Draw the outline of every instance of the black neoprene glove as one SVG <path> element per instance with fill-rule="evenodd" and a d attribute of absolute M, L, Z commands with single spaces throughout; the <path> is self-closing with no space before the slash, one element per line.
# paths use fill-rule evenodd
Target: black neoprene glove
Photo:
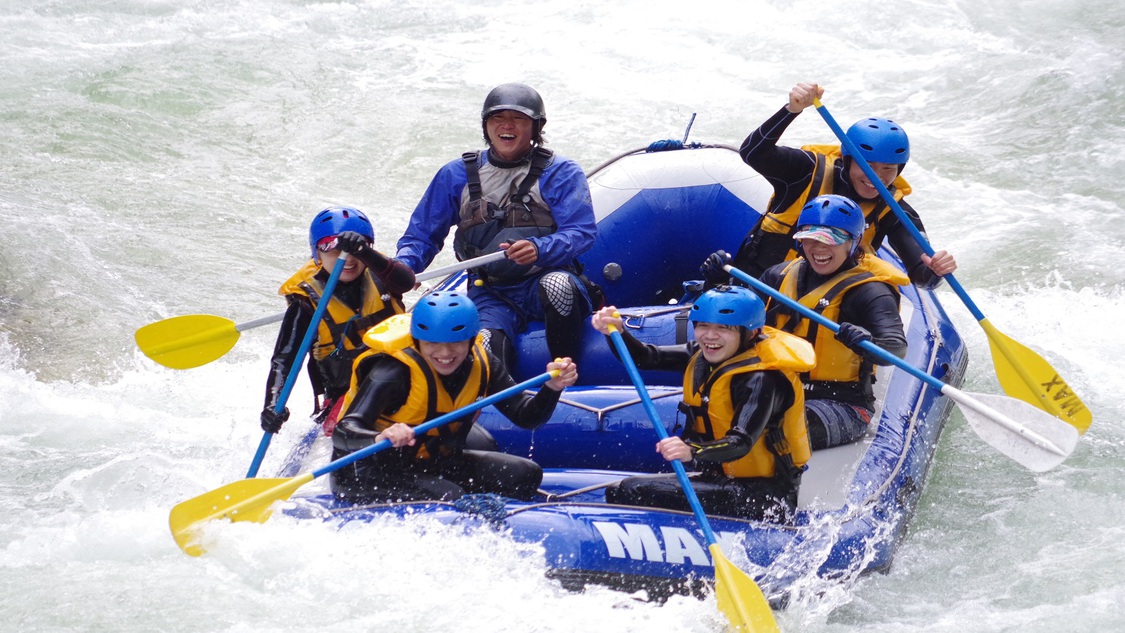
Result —
<path fill-rule="evenodd" d="M 871 341 L 872 337 L 871 333 L 863 327 L 848 323 L 840 323 L 839 331 L 835 334 L 835 338 L 855 353 L 861 356 L 866 356 L 868 353 L 859 345 L 865 341 Z"/>
<path fill-rule="evenodd" d="M 723 267 L 731 263 L 731 256 L 723 250 L 718 250 L 710 255 L 700 267 L 700 271 L 708 283 L 716 285 L 727 283 L 730 278 L 730 274 Z"/>
<path fill-rule="evenodd" d="M 360 255 L 366 250 L 370 248 L 370 243 L 366 237 L 354 231 L 345 231 L 336 236 L 336 243 L 338 249 L 351 255 Z"/>
<path fill-rule="evenodd" d="M 287 408 L 283 408 L 282 412 L 279 414 L 274 411 L 274 407 L 268 406 L 262 410 L 260 420 L 263 431 L 274 434 L 279 432 L 283 424 L 288 418 L 290 414 Z"/>

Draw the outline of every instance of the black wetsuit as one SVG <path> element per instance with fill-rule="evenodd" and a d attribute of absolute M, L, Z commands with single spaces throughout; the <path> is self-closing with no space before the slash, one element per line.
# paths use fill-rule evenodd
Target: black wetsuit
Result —
<path fill-rule="evenodd" d="M 740 149 L 740 155 L 746 163 L 767 179 L 775 191 L 767 211 L 772 212 L 788 209 L 803 195 L 813 177 L 816 162 L 815 155 L 809 151 L 777 145 L 782 134 L 798 115 L 783 107 L 746 138 Z M 872 243 L 872 250 L 878 250 L 885 237 L 901 259 L 912 282 L 921 288 L 931 289 L 941 283 L 941 278 L 922 262 L 921 256 L 924 252 L 906 226 L 902 225 L 896 213 L 890 212 L 884 216 L 877 227 Z M 744 240 L 733 260 L 733 265 L 757 278 L 765 269 L 782 261 L 793 246 L 793 239 L 781 233 L 764 233 L 755 241 L 756 230 L 751 230 Z M 864 201 L 855 192 L 848 177 L 849 157 L 835 162 L 833 174 L 833 193 L 850 198 L 858 203 Z M 917 212 L 903 199 L 899 204 L 911 219 L 918 230 L 924 234 L 925 230 Z"/>
<path fill-rule="evenodd" d="M 764 370 L 742 374 L 732 381 L 730 396 L 735 414 L 731 429 L 721 438 L 704 442 L 689 426 L 684 433 L 684 439 L 693 449 L 695 466 L 699 471 L 688 475 L 706 513 L 754 519 L 787 520 L 796 507 L 801 472 L 779 474 L 773 477 L 732 478 L 723 471 L 722 463 L 736 460 L 748 454 L 767 427 L 776 428 L 785 412 L 793 405 L 795 396 L 789 380 L 779 370 Z M 674 473 L 628 477 L 606 490 L 606 500 L 611 503 L 692 511 Z M 696 341 L 674 346 L 645 345 L 625 332 L 622 337 L 639 368 L 685 371 L 690 359 L 699 349 Z"/>
<path fill-rule="evenodd" d="M 414 447 L 390 448 L 331 473 L 331 484 L 334 494 L 353 502 L 416 500 L 454 500 L 466 493 L 494 493 L 527 501 L 534 496 L 542 479 L 542 469 L 531 460 L 503 453 L 465 449 L 465 442 L 472 426 L 471 421 L 460 427 L 460 433 L 443 435 L 440 450 L 428 459 L 418 459 L 416 454 L 424 439 L 418 436 Z M 411 388 L 409 368 L 397 359 L 384 355 L 374 355 L 357 367 L 358 393 L 333 434 L 334 460 L 372 445 L 376 437 L 375 422 L 382 414 L 395 412 L 405 404 Z M 512 422 L 525 429 L 533 429 L 548 421 L 562 393 L 544 386 L 533 397 L 523 393 L 496 404 L 496 408 Z M 483 395 L 496 393 L 516 384 L 499 359 L 489 353 L 490 379 Z M 471 353 L 459 368 L 449 376 L 434 374 L 442 383 L 448 393 L 459 393 L 469 376 L 474 358 Z"/>

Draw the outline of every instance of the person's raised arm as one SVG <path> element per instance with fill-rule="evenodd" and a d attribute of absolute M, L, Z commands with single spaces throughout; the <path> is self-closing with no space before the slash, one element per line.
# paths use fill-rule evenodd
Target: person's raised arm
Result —
<path fill-rule="evenodd" d="M 396 259 L 389 258 L 382 253 L 374 249 L 365 236 L 353 231 L 346 231 L 337 236 L 337 246 L 340 250 L 353 256 L 364 264 L 369 270 L 386 284 L 387 291 L 393 295 L 400 296 L 413 289 L 415 282 L 414 272 L 404 263 Z"/>

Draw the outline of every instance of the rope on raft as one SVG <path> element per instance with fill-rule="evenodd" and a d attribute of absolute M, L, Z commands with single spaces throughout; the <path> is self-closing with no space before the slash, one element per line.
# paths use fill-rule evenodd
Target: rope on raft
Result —
<path fill-rule="evenodd" d="M 507 516 L 505 500 L 500 496 L 489 492 L 483 494 L 466 494 L 454 501 L 453 506 L 459 511 L 466 514 L 480 517 L 486 521 L 495 529 L 503 528 Z"/>
<path fill-rule="evenodd" d="M 686 143 L 677 139 L 665 139 L 652 142 L 647 147 L 645 151 L 647 153 L 685 149 L 697 149 L 703 147 L 703 144 L 698 142 Z"/>
<path fill-rule="evenodd" d="M 702 144 L 697 142 L 687 143 L 688 138 L 697 113 L 693 113 L 686 128 L 684 136 L 682 140 L 671 139 L 661 140 L 650 143 L 646 150 L 647 153 L 663 151 L 678 150 L 686 148 L 695 149 L 702 147 Z"/>

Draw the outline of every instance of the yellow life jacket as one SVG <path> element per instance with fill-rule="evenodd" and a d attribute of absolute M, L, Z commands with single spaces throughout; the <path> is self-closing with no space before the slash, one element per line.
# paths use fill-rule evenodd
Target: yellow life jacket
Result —
<path fill-rule="evenodd" d="M 413 345 L 413 339 L 410 334 L 410 314 L 397 315 L 370 329 L 363 339 L 368 348 L 355 359 L 355 367 L 359 367 L 368 359 L 376 355 L 391 356 L 409 368 L 410 390 L 405 403 L 396 411 L 382 415 L 374 424 L 374 429 L 380 432 L 399 422 L 412 426 L 417 426 L 437 417 L 468 405 L 486 394 L 492 371 L 484 345 L 479 335 L 471 344 L 472 367 L 462 389 L 456 394 L 448 393 L 439 377 Z M 417 459 L 428 459 L 439 454 L 450 454 L 454 438 L 464 439 L 473 419 L 455 421 L 431 430 L 415 444 Z M 358 392 L 360 377 L 353 371 L 350 388 L 344 398 L 340 418 L 344 417 Z"/>
<path fill-rule="evenodd" d="M 731 380 L 738 375 L 754 371 L 780 370 L 793 387 L 794 402 L 783 414 L 780 424 L 765 430 L 746 456 L 721 465 L 727 476 L 738 478 L 757 477 L 773 477 L 780 469 L 791 474 L 803 471 L 811 454 L 804 404 L 804 394 L 798 374 L 809 370 L 816 364 L 812 346 L 802 339 L 770 327 L 763 327 L 762 334 L 766 337 L 751 348 L 723 362 L 697 384 L 696 365 L 703 361 L 701 352 L 695 354 L 690 360 L 684 376 L 683 398 L 693 415 L 693 430 L 702 438 L 709 441 L 723 438 L 731 427 L 735 413 L 730 395 Z"/>
<path fill-rule="evenodd" d="M 898 294 L 897 286 L 910 283 L 907 275 L 891 264 L 867 253 L 854 267 L 840 272 L 803 296 L 797 297 L 797 284 L 803 266 L 808 265 L 805 259 L 795 260 L 785 268 L 779 291 L 809 309 L 835 322 L 839 321 L 840 306 L 846 291 L 865 283 L 885 282 Z M 795 317 L 787 310 L 777 311 L 774 325 L 811 343 L 816 353 L 816 366 L 803 378 L 808 382 L 826 381 L 859 383 L 872 368 L 863 366 L 862 358 L 837 340 L 832 332 L 805 318 Z M 766 308 L 772 307 L 772 298 Z"/>
<path fill-rule="evenodd" d="M 312 355 L 318 361 L 326 359 L 341 344 L 344 350 L 353 351 L 361 348 L 363 335 L 371 327 L 388 317 L 405 311 L 402 301 L 391 296 L 389 303 L 383 300 L 384 293 L 377 280 L 367 269 L 361 276 L 363 285 L 363 305 L 359 311 L 354 310 L 336 297 L 331 298 L 317 332 L 317 338 L 312 347 Z M 318 305 L 324 290 L 324 285 L 316 276 L 320 269 L 320 265 L 310 259 L 288 280 L 281 287 L 278 292 L 283 296 L 297 295 L 308 298 L 314 308 Z"/>
<path fill-rule="evenodd" d="M 796 225 L 803 207 L 815 197 L 834 193 L 834 175 L 835 165 L 842 157 L 839 145 L 814 145 L 801 146 L 802 150 L 813 153 L 816 159 L 813 175 L 803 194 L 785 209 L 768 213 L 762 218 L 759 229 L 763 233 L 783 234 L 791 238 L 796 232 Z M 857 201 L 865 217 L 866 225 L 862 245 L 865 250 L 870 251 L 880 223 L 885 216 L 893 211 L 880 196 L 874 199 Z M 912 191 L 910 185 L 899 175 L 888 188 L 897 203 Z M 795 259 L 797 255 L 794 243 L 783 261 L 789 261 Z"/>

